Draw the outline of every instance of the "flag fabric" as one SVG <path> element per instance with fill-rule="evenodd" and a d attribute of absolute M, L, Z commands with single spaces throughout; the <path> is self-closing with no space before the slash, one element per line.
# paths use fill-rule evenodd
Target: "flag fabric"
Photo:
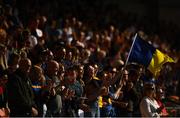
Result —
<path fill-rule="evenodd" d="M 135 41 L 131 51 L 129 55 L 129 59 L 128 62 L 135 62 L 139 64 L 143 65 L 156 77 L 157 77 L 159 72 L 160 72 L 162 65 L 167 62 L 174 62 L 174 60 L 167 55 L 163 53 L 144 40 L 139 36 L 137 35 L 135 39 L 134 39 Z"/>

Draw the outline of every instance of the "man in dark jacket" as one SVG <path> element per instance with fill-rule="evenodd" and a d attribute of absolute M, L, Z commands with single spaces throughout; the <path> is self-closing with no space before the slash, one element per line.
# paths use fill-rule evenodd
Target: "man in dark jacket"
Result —
<path fill-rule="evenodd" d="M 9 75 L 9 78 L 7 86 L 8 92 L 8 102 L 9 106 L 11 113 L 10 111 L 10 116 L 15 117 L 20 117 L 36 116 L 38 113 L 35 107 L 35 104 L 33 100 L 33 93 L 31 87 L 31 82 L 29 79 L 28 74 L 30 70 L 31 66 L 31 61 L 27 58 L 22 58 L 19 63 L 19 67 L 13 74 Z"/>

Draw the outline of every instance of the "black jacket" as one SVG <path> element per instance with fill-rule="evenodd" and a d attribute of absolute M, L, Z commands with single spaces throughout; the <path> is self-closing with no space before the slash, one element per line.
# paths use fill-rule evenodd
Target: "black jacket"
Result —
<path fill-rule="evenodd" d="M 11 111 L 11 113 L 17 116 L 31 116 L 32 107 L 35 107 L 35 103 L 33 99 L 32 85 L 30 80 L 29 80 L 28 76 L 23 73 L 18 69 L 19 70 L 15 71 L 16 72 L 10 75 L 9 74 L 9 78 L 7 86 L 8 94 L 8 101 L 9 107 Z"/>

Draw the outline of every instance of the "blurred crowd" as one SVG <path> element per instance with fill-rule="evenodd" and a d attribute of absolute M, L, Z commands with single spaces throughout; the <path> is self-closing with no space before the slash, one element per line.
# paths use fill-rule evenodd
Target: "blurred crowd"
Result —
<path fill-rule="evenodd" d="M 158 23 L 158 27 L 151 25 L 145 18 L 137 20 L 134 14 L 128 14 L 112 11 L 102 9 L 99 11 L 82 7 L 87 3 L 76 2 L 80 3 L 78 11 L 71 5 L 64 7 L 61 3 L 58 7 L 58 1 L 52 0 L 51 4 L 47 1 L 38 0 L 38 2 L 32 3 L 29 1 L 23 1 L 28 3 L 17 4 L 9 2 L 0 6 L 0 112 L 1 116 L 20 116 L 59 117 L 78 117 L 82 116 L 89 117 L 111 117 L 146 116 L 150 117 L 153 116 L 157 117 L 164 116 L 178 116 L 178 108 L 180 92 L 178 91 L 180 88 L 180 71 L 178 30 L 178 26 L 171 23 Z M 136 32 L 144 39 L 163 52 L 175 59 L 176 63 L 168 63 L 163 66 L 159 77 L 155 79 L 149 71 L 141 65 L 134 63 L 130 63 L 125 66 L 127 56 L 132 43 L 132 39 Z M 168 100 L 177 105 L 174 109 L 169 110 L 168 108 L 172 108 L 172 103 L 168 103 Z M 41 9 L 37 7 L 43 2 Z M 68 11 L 69 6 L 72 11 Z M 23 5 L 26 6 L 18 8 Z"/>

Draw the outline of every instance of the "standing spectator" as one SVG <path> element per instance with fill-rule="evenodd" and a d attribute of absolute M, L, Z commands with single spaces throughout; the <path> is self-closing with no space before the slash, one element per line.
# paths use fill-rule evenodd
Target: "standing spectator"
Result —
<path fill-rule="evenodd" d="M 11 74 L 17 70 L 19 66 L 19 62 L 21 58 L 19 54 L 15 53 L 13 53 L 9 56 L 8 65 L 8 70 L 7 68 L 8 74 Z"/>
<path fill-rule="evenodd" d="M 0 117 L 8 117 L 10 112 L 8 106 L 7 101 L 7 96 L 8 98 L 7 93 L 6 87 L 7 79 L 8 78 L 3 77 L 0 77 Z"/>
<path fill-rule="evenodd" d="M 28 73 L 30 72 L 31 65 L 31 61 L 27 58 L 22 58 L 19 63 L 19 67 L 13 74 L 9 76 L 8 85 L 7 83 L 8 97 L 8 102 L 9 106 L 11 113 L 10 111 L 10 116 L 15 117 L 19 117 L 21 116 L 25 117 L 36 116 L 38 115 L 38 111 L 36 110 L 36 106 L 34 101 L 33 100 L 33 94 L 31 86 L 31 82 L 29 79 Z"/>
<path fill-rule="evenodd" d="M 129 70 L 129 81 L 130 79 L 133 83 L 133 89 L 132 87 L 134 95 L 133 99 L 134 99 L 133 103 L 134 101 L 133 108 L 134 106 L 133 111 L 133 115 L 136 116 L 140 116 L 140 112 L 139 107 L 140 101 L 142 98 L 142 94 L 143 94 L 142 90 L 143 88 L 143 84 L 141 80 L 140 81 L 141 72 L 141 68 L 137 67 L 130 67 L 133 68 Z"/>
<path fill-rule="evenodd" d="M 1 114 L 0 116 L 8 116 L 10 112 L 8 107 L 7 96 L 8 98 L 7 93 L 7 89 L 6 84 L 8 80 L 7 77 L 7 75 L 9 75 L 16 71 L 17 67 L 18 69 L 18 65 L 20 58 L 21 57 L 17 54 L 14 53 L 10 55 L 11 61 L 10 59 L 8 63 L 8 67 L 5 71 L 4 69 L 4 74 L 2 74 L 2 76 L 0 78 L 0 109 L 2 112 L 0 114 Z M 3 112 L 4 114 L 4 115 L 2 114 Z"/>
<path fill-rule="evenodd" d="M 83 86 L 84 88 L 85 85 L 83 79 L 82 81 L 84 72 L 84 66 L 82 65 L 77 65 L 75 66 L 74 66 L 77 72 L 77 81 L 79 81 L 82 87 Z"/>
<path fill-rule="evenodd" d="M 100 109 L 100 116 L 103 117 L 114 117 L 116 115 L 115 112 L 114 108 L 112 104 L 112 101 L 113 95 L 110 91 L 109 89 L 110 89 L 111 78 L 109 77 L 107 72 L 103 72 L 98 76 L 102 76 L 100 78 L 102 81 L 102 85 L 101 85 L 105 90 L 102 94 L 101 92 L 101 96 L 100 96 L 98 101 Z"/>
<path fill-rule="evenodd" d="M 156 100 L 159 106 L 162 107 L 164 106 L 163 100 L 164 96 L 164 92 L 162 88 L 157 88 L 156 93 Z M 167 117 L 169 115 L 165 107 L 162 109 L 161 116 L 163 117 Z"/>
<path fill-rule="evenodd" d="M 165 107 L 160 107 L 157 102 L 155 98 L 154 99 L 155 95 L 155 85 L 150 83 L 146 83 L 148 84 L 145 84 L 144 88 L 144 92 L 145 96 L 144 97 L 141 101 L 140 106 L 141 116 L 144 117 L 160 117 L 161 110 Z"/>
<path fill-rule="evenodd" d="M 66 52 L 66 48 L 60 46 L 58 47 L 54 50 L 54 56 L 56 61 L 62 63 L 65 61 Z"/>
<path fill-rule="evenodd" d="M 65 110 L 65 116 L 72 116 L 77 117 L 78 115 L 78 109 L 80 108 L 81 104 L 81 99 L 80 99 L 82 96 L 83 92 L 83 88 L 79 81 L 77 81 L 77 73 L 75 68 L 73 67 L 72 67 L 68 69 L 65 74 L 65 87 L 74 93 L 73 96 L 72 96 L 68 99 L 65 100 L 64 102 L 65 102 L 64 106 Z"/>
<path fill-rule="evenodd" d="M 8 68 L 7 59 L 7 49 L 6 45 L 7 39 L 7 34 L 5 30 L 4 29 L 0 29 L 0 76 L 3 76 L 4 74 L 4 70 Z"/>
<path fill-rule="evenodd" d="M 0 44 L 0 75 L 1 77 L 5 76 L 5 71 L 8 67 L 6 54 L 7 50 L 6 46 L 2 44 Z"/>
<path fill-rule="evenodd" d="M 71 49 L 67 49 L 69 50 L 66 50 L 65 61 L 64 59 L 63 64 L 65 68 L 66 69 L 67 69 L 73 66 L 73 62 L 72 61 L 73 57 Z"/>
<path fill-rule="evenodd" d="M 48 60 L 46 67 L 47 65 L 45 72 L 46 83 L 47 83 L 49 90 L 48 88 L 48 93 L 49 99 L 47 101 L 47 116 L 60 116 L 61 114 L 62 104 L 61 97 L 60 95 L 56 93 L 56 87 L 60 85 L 60 81 L 58 77 L 59 65 L 56 61 L 52 60 L 50 60 L 49 62 Z"/>
<path fill-rule="evenodd" d="M 45 112 L 47 111 L 43 111 L 43 106 L 45 103 L 44 98 L 43 100 L 43 95 L 45 83 L 45 79 L 42 68 L 38 66 L 34 65 L 31 69 L 30 74 L 30 78 L 32 82 L 32 89 L 34 93 L 34 99 L 37 106 L 38 114 L 39 117 L 42 117 L 44 112 Z"/>
<path fill-rule="evenodd" d="M 100 115 L 99 110 L 98 102 L 98 98 L 105 89 L 103 88 L 101 88 L 101 83 L 100 79 L 96 77 L 96 75 L 95 68 L 91 65 L 87 65 L 89 66 L 85 67 L 85 70 L 84 75 L 87 75 L 83 77 L 83 79 L 85 83 L 85 91 L 86 97 L 89 99 L 86 101 L 88 106 L 90 107 L 90 111 L 84 113 L 86 114 L 83 114 L 87 117 L 98 117 Z"/>

